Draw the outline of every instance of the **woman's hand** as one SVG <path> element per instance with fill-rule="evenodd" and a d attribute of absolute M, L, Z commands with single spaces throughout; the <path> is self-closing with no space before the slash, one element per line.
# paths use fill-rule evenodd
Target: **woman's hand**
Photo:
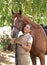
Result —
<path fill-rule="evenodd" d="M 20 44 L 20 41 L 16 39 L 15 42 L 15 44 Z"/>
<path fill-rule="evenodd" d="M 15 44 L 15 38 L 11 38 L 10 41 L 11 44 Z"/>
<path fill-rule="evenodd" d="M 12 38 L 11 37 L 10 43 L 13 44 L 20 44 L 20 41 L 18 39 Z"/>

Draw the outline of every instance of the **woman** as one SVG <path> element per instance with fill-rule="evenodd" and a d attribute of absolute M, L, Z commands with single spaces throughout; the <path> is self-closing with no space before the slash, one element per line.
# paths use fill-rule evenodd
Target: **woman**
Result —
<path fill-rule="evenodd" d="M 32 28 L 28 23 L 24 28 L 23 32 L 24 32 L 22 35 L 21 34 L 17 40 L 15 40 L 14 44 L 17 44 L 18 46 L 18 65 L 30 65 L 30 61 L 31 57 L 30 59 L 30 53 L 28 52 L 30 52 L 33 41 L 33 39 L 31 35 L 30 36 L 31 28 Z"/>

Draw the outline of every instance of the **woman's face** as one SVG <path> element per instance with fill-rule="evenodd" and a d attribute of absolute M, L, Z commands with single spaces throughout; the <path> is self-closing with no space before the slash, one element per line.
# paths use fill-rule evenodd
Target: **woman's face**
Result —
<path fill-rule="evenodd" d="M 32 30 L 30 30 L 30 25 L 28 23 L 24 28 L 24 33 L 28 33 Z"/>

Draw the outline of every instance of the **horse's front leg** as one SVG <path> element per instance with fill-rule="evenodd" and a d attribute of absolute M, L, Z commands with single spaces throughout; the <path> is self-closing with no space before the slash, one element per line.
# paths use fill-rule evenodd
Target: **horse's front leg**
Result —
<path fill-rule="evenodd" d="M 44 53 L 40 53 L 40 57 L 39 55 L 41 65 L 45 65 L 45 54 Z"/>
<path fill-rule="evenodd" d="M 35 65 L 36 65 L 36 56 L 32 55 L 31 56 L 32 64 Z"/>

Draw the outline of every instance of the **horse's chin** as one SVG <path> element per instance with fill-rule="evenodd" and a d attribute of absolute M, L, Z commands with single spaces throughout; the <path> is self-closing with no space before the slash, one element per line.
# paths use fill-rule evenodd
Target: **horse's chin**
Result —
<path fill-rule="evenodd" d="M 20 31 L 13 37 L 17 39 L 18 38 L 22 35 L 24 34 L 22 33 L 24 32 Z"/>
<path fill-rule="evenodd" d="M 10 36 L 13 38 L 17 38 L 18 36 L 18 34 L 14 35 L 14 34 Z"/>
<path fill-rule="evenodd" d="M 16 36 L 10 36 L 13 38 L 17 39 L 18 37 L 18 35 L 14 35 Z"/>
<path fill-rule="evenodd" d="M 16 39 L 17 38 L 21 36 L 22 34 L 23 36 L 23 32 L 21 31 L 19 31 L 16 35 L 12 34 L 14 35 L 11 35 L 11 37 Z"/>

